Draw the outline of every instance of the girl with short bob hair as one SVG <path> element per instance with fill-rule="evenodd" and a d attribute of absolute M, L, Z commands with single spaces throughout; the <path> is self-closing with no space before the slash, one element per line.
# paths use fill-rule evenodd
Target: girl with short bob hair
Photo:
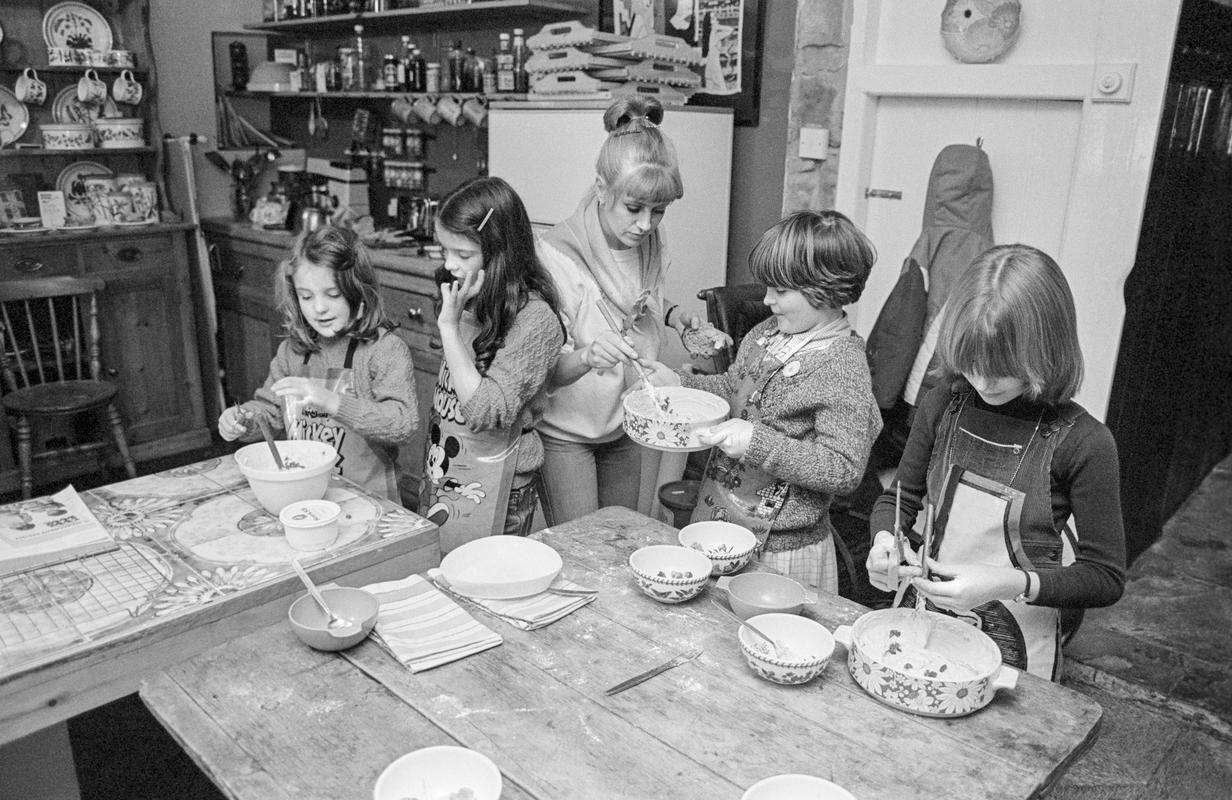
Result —
<path fill-rule="evenodd" d="M 256 441 L 262 437 L 258 417 L 282 438 L 323 441 L 338 450 L 337 471 L 375 494 L 400 503 L 397 468 L 398 448 L 409 443 L 418 425 L 413 362 L 408 345 L 392 331 L 379 294 L 376 276 L 366 249 L 355 232 L 331 226 L 301 233 L 294 241 L 288 258 L 280 266 L 273 287 L 286 335 L 272 358 L 267 379 L 251 401 L 225 409 L 217 422 L 220 435 L 226 440 Z"/>
<path fill-rule="evenodd" d="M 846 216 L 832 209 L 816 212 L 803 212 L 787 216 L 775 229 L 776 235 L 764 235 L 750 254 L 750 268 L 754 279 L 768 286 L 800 290 L 814 307 L 842 307 L 856 302 L 861 295 L 871 268 L 877 257 L 874 247 Z"/>
<path fill-rule="evenodd" d="M 1053 259 L 1034 247 L 1018 244 L 995 247 L 978 256 L 957 282 L 943 310 L 937 351 L 947 379 L 922 398 L 893 485 L 875 503 L 869 526 L 875 537 L 866 563 L 872 584 L 886 591 L 897 590 L 889 575 L 895 561 L 896 490 L 901 487 L 902 530 L 932 528 L 931 553 L 907 551 L 900 581 L 911 581 L 904 602 L 911 605 L 917 592 L 929 609 L 972 620 L 999 645 L 1005 663 L 1054 680 L 1061 674 L 1061 634 L 1073 633 L 1085 608 L 1112 605 L 1121 595 L 1124 587 L 1125 543 L 1120 507 L 1119 458 L 1110 430 L 1071 400 L 1083 376 L 1073 299 L 1063 273 Z M 927 558 L 930 579 L 921 578 L 920 559 Z"/>
<path fill-rule="evenodd" d="M 1083 359 L 1078 340 L 1074 301 L 1067 282 L 1059 266 L 1049 255 L 1021 243 L 994 247 L 983 253 L 961 277 L 945 310 L 937 350 L 942 375 L 951 381 L 967 372 L 988 376 L 1015 376 L 1027 383 L 1024 398 L 1054 404 L 1073 399 L 1083 380 Z"/>

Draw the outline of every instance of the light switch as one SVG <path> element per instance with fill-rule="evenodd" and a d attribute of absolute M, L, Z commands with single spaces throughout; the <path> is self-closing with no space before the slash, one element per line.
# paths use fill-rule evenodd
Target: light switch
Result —
<path fill-rule="evenodd" d="M 798 158 L 818 160 L 826 160 L 828 156 L 829 142 L 829 131 L 825 128 L 813 126 L 802 126 L 799 131 Z"/>
<path fill-rule="evenodd" d="M 1096 64 L 1091 95 L 1091 102 L 1109 102 L 1126 103 L 1131 102 L 1136 64 L 1132 63 L 1124 63 L 1106 64 Z"/>

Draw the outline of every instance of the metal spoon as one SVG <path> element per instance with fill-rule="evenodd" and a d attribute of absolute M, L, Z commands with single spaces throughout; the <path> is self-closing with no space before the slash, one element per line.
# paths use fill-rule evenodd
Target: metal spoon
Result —
<path fill-rule="evenodd" d="M 293 558 L 290 562 L 298 576 L 316 602 L 328 617 L 327 628 L 328 632 L 335 637 L 342 638 L 352 635 L 361 629 L 361 625 L 354 621 L 339 617 L 330 609 L 318 588 L 305 571 L 297 558 Z"/>
<path fill-rule="evenodd" d="M 712 598 L 711 601 L 713 605 L 726 615 L 739 622 L 741 626 L 745 628 L 764 641 L 772 647 L 772 653 L 776 658 L 779 657 L 777 642 L 771 638 L 766 634 L 739 617 L 733 612 L 725 608 Z"/>

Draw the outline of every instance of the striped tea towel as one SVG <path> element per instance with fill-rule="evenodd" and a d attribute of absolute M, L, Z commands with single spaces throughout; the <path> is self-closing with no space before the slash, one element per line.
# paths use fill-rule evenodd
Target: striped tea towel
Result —
<path fill-rule="evenodd" d="M 451 590 L 439 580 L 440 569 L 430 569 L 427 574 L 445 591 L 453 596 L 473 603 L 496 615 L 506 622 L 524 630 L 533 630 L 544 627 L 564 617 L 595 599 L 598 591 L 576 596 L 558 594 L 547 591 L 527 597 L 512 599 L 483 599 L 467 597 Z M 572 581 L 558 577 L 552 584 L 552 588 L 584 592 L 591 591 Z"/>
<path fill-rule="evenodd" d="M 376 640 L 414 673 L 448 663 L 502 644 L 502 637 L 484 626 L 428 581 L 418 575 L 411 575 L 405 579 L 372 584 L 362 588 L 378 597 L 380 606 L 374 633 Z"/>

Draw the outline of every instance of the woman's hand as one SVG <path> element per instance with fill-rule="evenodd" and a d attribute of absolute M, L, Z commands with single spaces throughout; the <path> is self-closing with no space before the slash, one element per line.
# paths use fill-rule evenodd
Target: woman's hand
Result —
<path fill-rule="evenodd" d="M 638 353 L 627 337 L 610 330 L 602 330 L 594 340 L 583 349 L 580 356 L 584 364 L 591 369 L 596 370 L 610 369 L 621 363 L 627 363 L 639 358 Z"/>
<path fill-rule="evenodd" d="M 438 329 L 445 329 L 456 330 L 459 325 L 463 310 L 468 302 L 476 296 L 483 284 L 485 272 L 482 268 L 473 272 L 466 273 L 461 281 L 456 280 L 451 283 L 442 283 L 440 287 L 442 302 L 440 311 L 438 315 Z"/>
<path fill-rule="evenodd" d="M 270 389 L 281 398 L 289 398 L 301 401 L 306 407 L 323 412 L 331 416 L 337 413 L 340 405 L 340 396 L 336 393 L 325 388 L 318 383 L 310 379 L 301 377 L 288 377 L 278 380 Z"/>
<path fill-rule="evenodd" d="M 881 530 L 876 535 L 865 564 L 871 585 L 883 591 L 897 591 L 898 587 L 892 579 L 890 572 L 893 565 L 899 562 L 894 544 L 894 537 L 892 532 Z M 921 574 L 918 554 L 909 547 L 904 547 L 904 556 L 908 564 L 899 566 L 899 581 Z"/>
<path fill-rule="evenodd" d="M 747 420 L 735 419 L 730 419 L 704 430 L 698 431 L 698 441 L 702 444 L 717 447 L 728 456 L 735 459 L 741 459 L 747 451 L 753 434 L 753 424 Z"/>
<path fill-rule="evenodd" d="M 225 441 L 234 441 L 247 433 L 249 429 L 248 425 L 253 413 L 236 406 L 225 408 L 219 418 L 217 427 L 220 434 Z"/>
<path fill-rule="evenodd" d="M 944 564 L 930 558 L 928 562 L 931 574 L 949 579 L 938 581 L 919 579 L 912 581 L 918 592 L 941 608 L 957 612 L 965 612 L 990 601 L 999 600 L 1005 602 L 1011 601 L 1024 591 L 1026 582 L 1022 572 L 1014 567 L 1002 567 L 973 564 Z"/>
<path fill-rule="evenodd" d="M 640 362 L 643 367 L 653 386 L 680 386 L 681 382 L 677 373 L 665 364 L 655 360 L 641 360 Z M 639 377 L 639 385 L 643 382 Z"/>

